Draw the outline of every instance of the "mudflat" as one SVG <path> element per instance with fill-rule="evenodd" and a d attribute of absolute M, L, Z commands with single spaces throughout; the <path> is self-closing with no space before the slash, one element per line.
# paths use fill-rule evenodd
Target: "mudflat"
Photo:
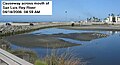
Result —
<path fill-rule="evenodd" d="M 52 37 L 48 35 L 35 35 L 29 34 L 26 34 L 22 35 L 17 35 L 11 36 L 4 38 L 6 40 L 12 43 L 13 44 L 24 47 L 37 47 L 50 48 L 62 48 L 66 47 L 77 46 L 81 44 L 78 44 L 67 42 L 63 40 L 59 39 L 56 37 Z"/>
<path fill-rule="evenodd" d="M 108 36 L 110 35 L 100 33 L 96 33 L 92 32 L 94 33 L 90 32 L 92 33 L 76 33 L 62 34 L 64 33 L 56 34 L 43 34 L 37 35 L 33 34 L 35 35 L 31 34 L 27 34 L 17 35 L 6 37 L 3 39 L 10 42 L 13 44 L 24 47 L 36 47 L 51 48 L 62 48 L 76 46 L 81 45 L 81 43 L 78 44 L 70 42 L 60 39 L 61 38 L 67 38 L 76 40 L 85 41 L 90 41 L 96 39 L 103 38 Z"/>
<path fill-rule="evenodd" d="M 67 38 L 81 41 L 90 41 L 96 39 L 108 37 L 109 35 L 101 33 L 91 32 L 87 33 L 76 33 L 62 34 L 63 33 L 59 34 L 53 34 L 52 36 L 56 37 Z"/>

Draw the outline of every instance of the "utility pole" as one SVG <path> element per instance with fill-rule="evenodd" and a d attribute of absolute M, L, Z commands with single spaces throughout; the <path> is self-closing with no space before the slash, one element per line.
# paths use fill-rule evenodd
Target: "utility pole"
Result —
<path fill-rule="evenodd" d="M 67 13 L 69 12 L 65 11 L 66 19 L 67 22 Z"/>

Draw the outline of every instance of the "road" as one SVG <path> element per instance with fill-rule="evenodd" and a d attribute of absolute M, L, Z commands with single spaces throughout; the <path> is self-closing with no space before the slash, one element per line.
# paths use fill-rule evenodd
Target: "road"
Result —
<path fill-rule="evenodd" d="M 4 50 L 0 49 L 0 59 L 7 63 L 9 65 L 34 65 L 30 63 L 12 54 Z"/>

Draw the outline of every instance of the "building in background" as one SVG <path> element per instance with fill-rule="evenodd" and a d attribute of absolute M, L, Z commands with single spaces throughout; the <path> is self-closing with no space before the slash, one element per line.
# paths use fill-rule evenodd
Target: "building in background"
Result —
<path fill-rule="evenodd" d="M 103 20 L 108 23 L 110 22 L 119 23 L 120 23 L 120 16 L 118 14 L 117 16 L 113 14 L 109 14 L 109 16 Z"/>

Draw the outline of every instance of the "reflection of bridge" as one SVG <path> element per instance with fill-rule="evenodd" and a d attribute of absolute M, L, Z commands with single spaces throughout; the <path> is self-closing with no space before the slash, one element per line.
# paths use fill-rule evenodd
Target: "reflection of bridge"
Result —
<path fill-rule="evenodd" d="M 20 58 L 19 58 L 16 56 L 8 52 L 1 49 L 0 50 L 0 59 L 6 63 L 8 65 L 34 65 L 30 63 Z M 0 64 L 1 65 L 1 62 Z"/>

